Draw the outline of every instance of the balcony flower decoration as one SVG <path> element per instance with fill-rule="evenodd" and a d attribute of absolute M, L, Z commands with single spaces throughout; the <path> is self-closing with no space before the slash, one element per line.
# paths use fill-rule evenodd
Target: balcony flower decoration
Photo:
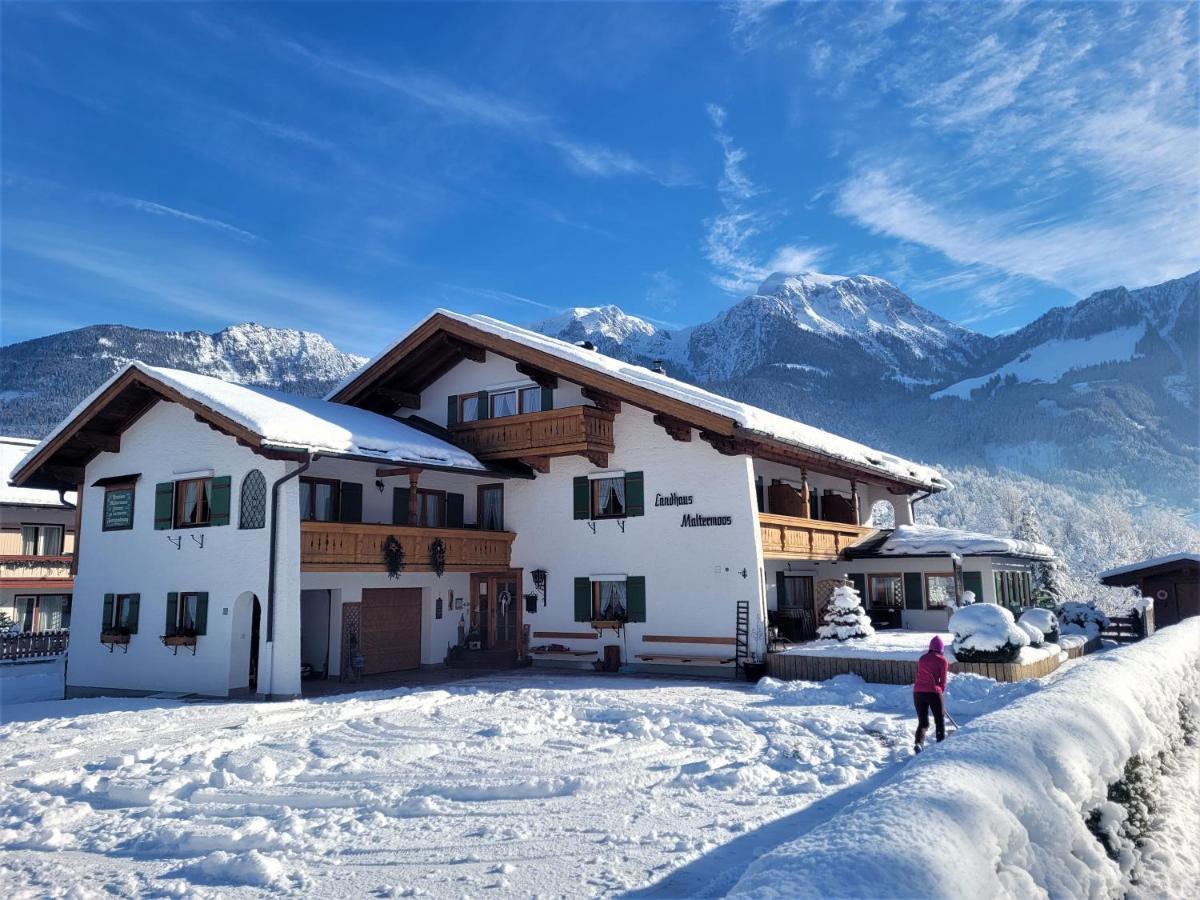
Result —
<path fill-rule="evenodd" d="M 389 578 L 398 579 L 404 566 L 404 552 L 399 540 L 393 535 L 389 535 L 385 541 L 382 549 L 384 561 Z"/>
<path fill-rule="evenodd" d="M 446 547 L 444 542 L 440 537 L 434 539 L 430 545 L 431 564 L 434 572 L 440 578 L 444 573 L 446 565 Z"/>

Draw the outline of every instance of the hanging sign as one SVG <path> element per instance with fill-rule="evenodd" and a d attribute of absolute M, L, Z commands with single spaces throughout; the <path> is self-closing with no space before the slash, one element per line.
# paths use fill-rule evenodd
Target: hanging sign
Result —
<path fill-rule="evenodd" d="M 133 507 L 134 491 L 132 487 L 116 489 L 109 489 L 105 492 L 103 512 L 103 530 L 126 530 L 133 527 Z"/>

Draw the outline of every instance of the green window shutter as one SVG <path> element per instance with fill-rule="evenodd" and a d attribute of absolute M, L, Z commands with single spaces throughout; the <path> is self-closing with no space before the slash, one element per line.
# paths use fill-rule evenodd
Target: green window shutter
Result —
<path fill-rule="evenodd" d="M 358 523 L 362 521 L 362 510 L 363 484 L 355 482 L 343 482 L 340 484 L 339 515 L 340 521 L 350 523 Z"/>
<path fill-rule="evenodd" d="M 231 483 L 231 476 L 222 476 L 213 478 L 211 487 L 210 504 L 210 526 L 221 526 L 228 525 L 230 521 Z"/>
<path fill-rule="evenodd" d="M 586 577 L 575 577 L 574 582 L 574 620 L 578 622 L 590 622 L 592 618 L 592 592 L 590 579 Z"/>
<path fill-rule="evenodd" d="M 589 479 L 585 476 L 578 476 L 573 479 L 573 499 L 574 519 L 589 519 L 591 515 L 591 491 Z"/>
<path fill-rule="evenodd" d="M 785 571 L 781 570 L 776 575 L 776 609 L 780 609 L 784 607 L 786 598 L 786 575 Z"/>
<path fill-rule="evenodd" d="M 197 635 L 206 635 L 208 604 L 208 592 L 201 592 L 198 594 L 197 607 L 195 621 L 195 630 Z"/>
<path fill-rule="evenodd" d="M 451 426 L 458 423 L 459 413 L 459 399 L 458 395 L 450 395 L 447 399 L 447 426 Z"/>
<path fill-rule="evenodd" d="M 130 634 L 136 634 L 138 631 L 138 627 L 140 608 L 140 594 L 133 594 L 128 596 L 126 601 L 128 610 L 126 615 L 127 625 Z"/>
<path fill-rule="evenodd" d="M 963 590 L 973 592 L 977 601 L 981 602 L 984 600 L 983 591 L 983 580 L 981 571 L 964 571 L 962 574 Z"/>
<path fill-rule="evenodd" d="M 626 580 L 626 600 L 627 618 L 629 622 L 637 622 L 644 623 L 646 619 L 646 589 L 644 576 L 629 576 Z"/>
<path fill-rule="evenodd" d="M 392 518 L 392 523 L 398 525 L 404 525 L 408 524 L 409 505 L 409 488 L 395 487 L 393 491 Z"/>
<path fill-rule="evenodd" d="M 155 497 L 155 530 L 161 530 L 171 529 L 173 524 L 175 486 L 174 482 L 165 482 L 156 484 Z"/>
<path fill-rule="evenodd" d="M 865 574 L 850 574 L 846 576 L 852 583 L 855 589 L 858 593 L 865 609 L 869 604 L 869 599 L 867 593 Z"/>
<path fill-rule="evenodd" d="M 626 516 L 644 516 L 644 486 L 643 471 L 625 473 L 626 511 Z"/>
<path fill-rule="evenodd" d="M 923 577 L 921 573 L 910 573 L 903 574 L 904 604 L 906 609 L 919 610 L 924 608 L 923 585 Z"/>
<path fill-rule="evenodd" d="M 485 390 L 478 392 L 478 403 L 477 418 L 481 420 L 490 418 L 489 399 L 489 393 Z"/>
<path fill-rule="evenodd" d="M 115 595 L 111 593 L 105 593 L 103 599 L 103 606 L 102 631 L 114 625 L 114 611 Z"/>
<path fill-rule="evenodd" d="M 552 388 L 546 387 L 542 387 L 541 392 L 541 409 L 544 411 L 552 410 L 554 408 L 553 399 L 554 392 Z"/>
<path fill-rule="evenodd" d="M 459 493 L 447 493 L 446 498 L 446 523 L 447 527 L 456 528 L 460 528 L 464 527 L 464 495 Z"/>
<path fill-rule="evenodd" d="M 167 596 L 165 627 L 164 635 L 169 636 L 175 634 L 178 620 L 178 610 L 179 596 L 178 592 L 169 592 Z"/>

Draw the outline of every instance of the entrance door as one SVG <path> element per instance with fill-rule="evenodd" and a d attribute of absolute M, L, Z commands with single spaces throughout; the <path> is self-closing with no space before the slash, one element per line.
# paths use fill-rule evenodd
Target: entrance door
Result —
<path fill-rule="evenodd" d="M 248 683 L 249 689 L 252 694 L 257 692 L 260 632 L 261 610 L 260 601 L 255 595 L 252 600 L 252 618 L 250 634 L 249 679 Z"/>
<path fill-rule="evenodd" d="M 483 573 L 472 575 L 471 627 L 473 633 L 478 633 L 485 649 L 518 649 L 521 632 L 523 613 L 520 591 L 521 570 L 497 574 Z"/>
<path fill-rule="evenodd" d="M 364 674 L 373 674 L 419 668 L 421 659 L 421 590 L 417 588 L 389 588 L 385 589 L 364 589 L 362 593 L 362 622 L 360 634 L 360 651 L 364 659 Z"/>

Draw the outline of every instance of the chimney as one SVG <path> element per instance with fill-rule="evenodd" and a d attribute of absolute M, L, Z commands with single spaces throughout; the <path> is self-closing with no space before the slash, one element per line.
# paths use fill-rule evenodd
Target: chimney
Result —
<path fill-rule="evenodd" d="M 650 366 L 651 370 L 658 374 L 667 375 L 663 359 L 655 359 Z"/>
<path fill-rule="evenodd" d="M 581 347 L 582 349 L 595 351 L 597 349 L 595 345 L 589 340 L 585 340 L 587 339 L 576 342 L 576 346 Z"/>

